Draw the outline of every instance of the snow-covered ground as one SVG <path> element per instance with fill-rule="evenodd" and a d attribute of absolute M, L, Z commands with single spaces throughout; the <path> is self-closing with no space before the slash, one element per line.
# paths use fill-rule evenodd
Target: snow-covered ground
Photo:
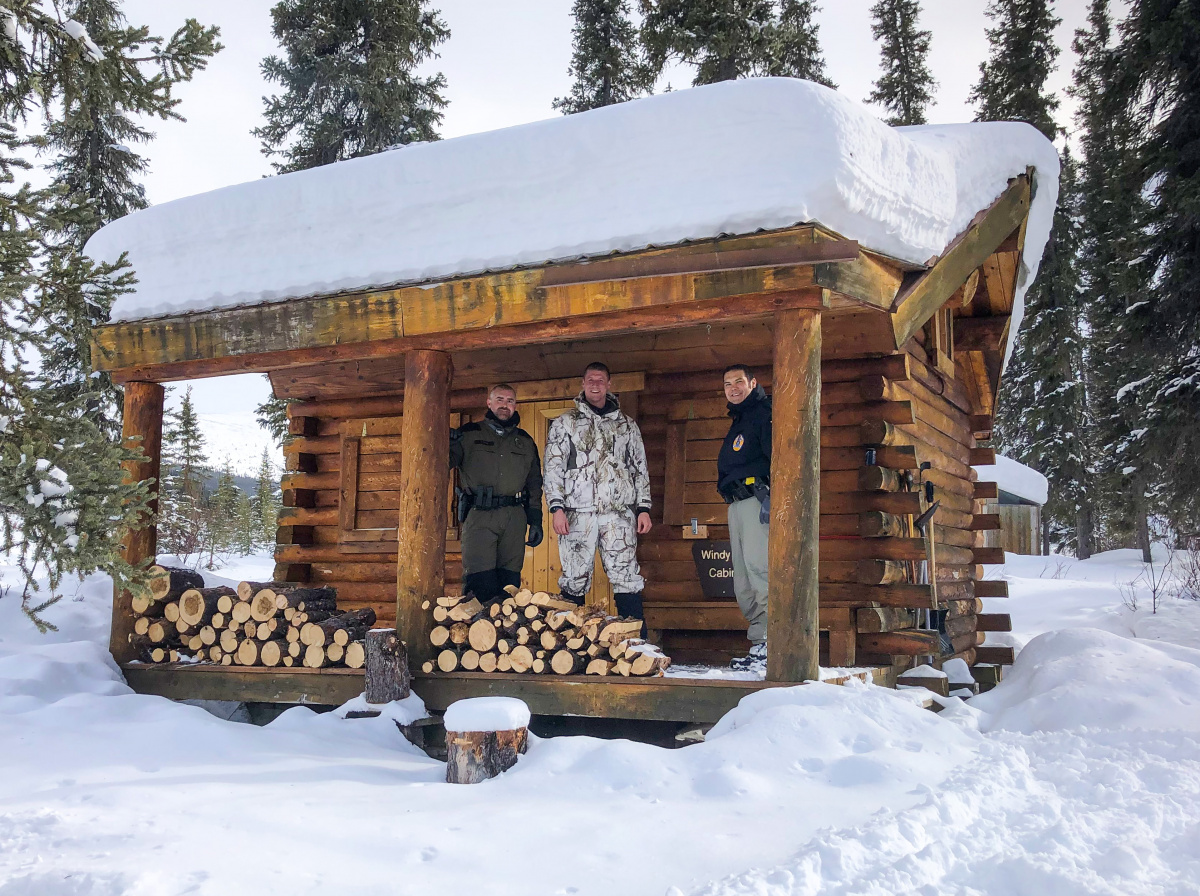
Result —
<path fill-rule="evenodd" d="M 1200 890 L 1200 602 L 1169 599 L 1153 615 L 1143 587 L 1136 612 L 1125 607 L 1121 586 L 1141 572 L 1135 554 L 1117 552 L 1083 562 L 1014 557 L 998 572 L 1010 577 L 1012 598 L 994 603 L 1015 617 L 1011 642 L 1024 647 L 1001 687 L 966 703 L 953 699 L 939 716 L 919 708 L 909 696 L 864 685 L 772 689 L 747 698 L 699 744 L 678 750 L 581 737 L 535 740 L 516 768 L 494 781 L 470 787 L 441 784 L 445 769 L 401 740 L 390 718 L 354 721 L 295 707 L 264 728 L 219 719 L 202 709 L 130 693 L 106 652 L 108 583 L 95 576 L 45 614 L 60 630 L 42 636 L 21 616 L 15 594 L 0 598 L 0 896 L 318 893 L 681 894 L 1184 894 Z M 251 559 L 221 573 L 230 578 L 262 574 L 263 560 Z M 412 697 L 391 712 L 404 720 L 422 712 Z"/>

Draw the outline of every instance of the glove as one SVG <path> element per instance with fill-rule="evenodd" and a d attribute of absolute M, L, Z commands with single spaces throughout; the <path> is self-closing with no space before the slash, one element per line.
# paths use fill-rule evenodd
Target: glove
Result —
<path fill-rule="evenodd" d="M 525 544 L 530 547 L 537 547 L 543 541 L 544 533 L 541 524 L 531 524 L 528 528 L 528 537 Z"/>
<path fill-rule="evenodd" d="M 770 521 L 770 492 L 767 486 L 756 482 L 752 487 L 755 496 L 760 502 L 759 521 L 761 524 L 768 525 Z"/>

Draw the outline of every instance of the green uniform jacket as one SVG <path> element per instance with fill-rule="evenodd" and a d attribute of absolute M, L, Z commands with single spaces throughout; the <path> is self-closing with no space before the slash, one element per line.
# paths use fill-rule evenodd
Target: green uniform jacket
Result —
<path fill-rule="evenodd" d="M 495 496 L 514 496 L 521 493 L 525 500 L 525 512 L 528 525 L 542 525 L 542 475 L 540 455 L 532 437 L 519 426 L 519 415 L 515 413 L 508 426 L 503 426 L 490 413 L 484 421 L 465 424 L 456 431 L 450 445 L 450 467 L 460 469 L 460 486 L 473 493 L 490 486 Z"/>

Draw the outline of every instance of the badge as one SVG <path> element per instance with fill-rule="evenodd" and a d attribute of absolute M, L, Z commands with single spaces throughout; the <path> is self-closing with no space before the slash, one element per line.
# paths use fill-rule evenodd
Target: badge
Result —
<path fill-rule="evenodd" d="M 733 442 L 732 447 L 735 452 L 740 450 L 744 444 L 744 437 L 742 434 L 738 434 Z"/>

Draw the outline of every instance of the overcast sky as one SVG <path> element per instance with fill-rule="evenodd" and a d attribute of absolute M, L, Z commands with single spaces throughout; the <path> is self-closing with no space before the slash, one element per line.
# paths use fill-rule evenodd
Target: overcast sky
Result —
<path fill-rule="evenodd" d="M 155 123 L 156 141 L 139 150 L 150 159 L 146 186 L 150 202 L 157 203 L 261 177 L 272 170 L 250 131 L 262 122 L 263 97 L 275 91 L 260 76 L 260 61 L 277 50 L 270 29 L 271 0 L 125 0 L 124 7 L 131 24 L 144 24 L 165 37 L 189 16 L 220 27 L 224 49 L 193 82 L 177 88 L 186 122 Z M 441 132 L 447 138 L 553 117 L 552 100 L 570 91 L 568 68 L 571 50 L 571 0 L 433 0 L 452 32 L 430 68 L 446 74 L 448 104 Z M 924 0 L 922 26 L 933 31 L 930 65 L 938 82 L 937 101 L 929 116 L 933 123 L 968 121 L 974 116 L 967 99 L 987 50 L 985 0 Z M 860 101 L 866 98 L 879 71 L 878 49 L 870 34 L 870 0 L 825 0 L 818 18 L 827 71 L 843 93 Z M 264 378 L 251 376 L 195 382 L 195 399 L 203 412 L 249 412 L 268 394 Z M 1070 103 L 1064 92 L 1075 60 L 1069 49 L 1073 32 L 1085 24 L 1087 0 L 1060 0 L 1054 5 L 1062 23 L 1056 35 L 1063 52 L 1050 82 L 1061 98 L 1060 124 L 1069 125 Z M 691 74 L 682 67 L 667 72 L 658 88 L 690 86 Z"/>

